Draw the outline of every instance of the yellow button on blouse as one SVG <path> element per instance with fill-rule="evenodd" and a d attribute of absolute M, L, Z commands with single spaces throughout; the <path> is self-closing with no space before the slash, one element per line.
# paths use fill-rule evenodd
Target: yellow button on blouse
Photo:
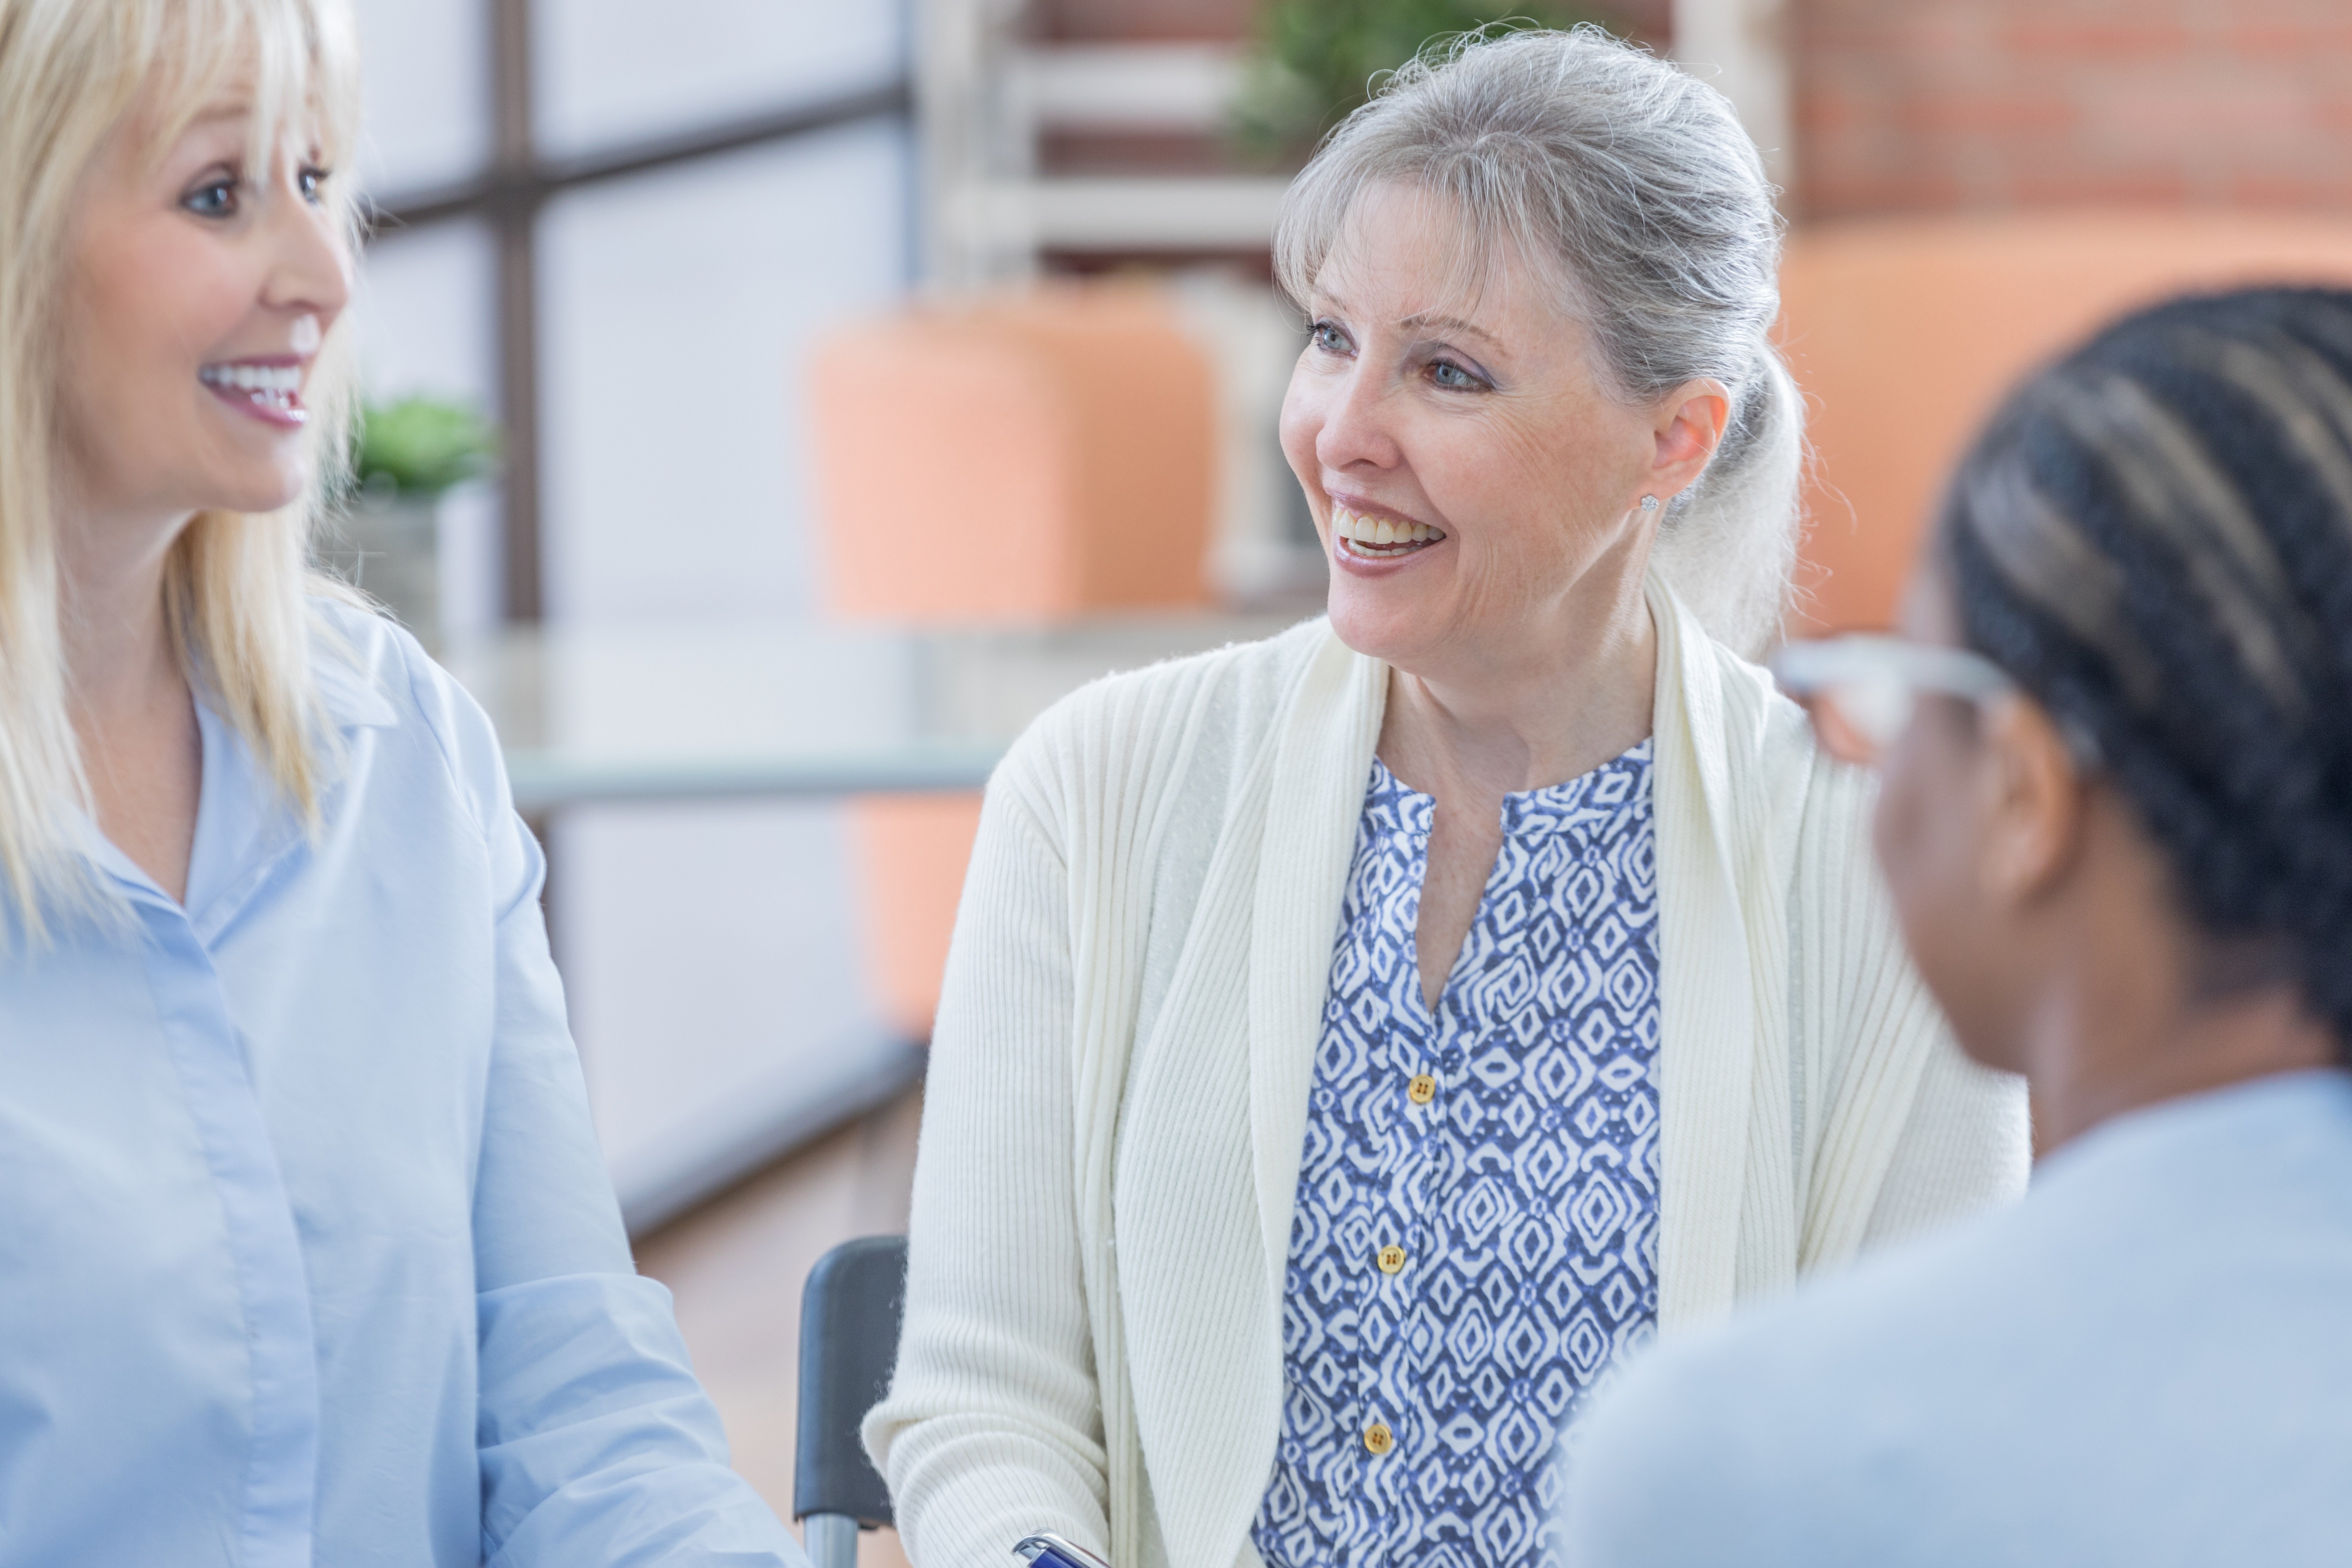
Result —
<path fill-rule="evenodd" d="M 1393 1275 L 1397 1273 L 1405 1266 L 1406 1253 L 1402 1247 L 1391 1244 L 1381 1248 L 1377 1256 L 1377 1265 L 1383 1273 Z"/>
<path fill-rule="evenodd" d="M 1411 1079 L 1408 1089 L 1409 1098 L 1415 1104 L 1426 1105 L 1433 1100 L 1437 1086 L 1433 1076 L 1420 1073 Z"/>
<path fill-rule="evenodd" d="M 1364 1430 L 1363 1442 L 1368 1451 L 1376 1456 L 1385 1455 L 1394 1447 L 1395 1438 L 1391 1430 L 1385 1423 L 1374 1422 Z"/>

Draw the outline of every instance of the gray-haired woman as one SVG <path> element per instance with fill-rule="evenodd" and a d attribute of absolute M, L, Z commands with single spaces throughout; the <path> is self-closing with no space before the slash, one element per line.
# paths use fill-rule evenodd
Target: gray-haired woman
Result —
<path fill-rule="evenodd" d="M 1718 94 L 1646 55 L 1582 30 L 1475 41 L 1402 73 L 1328 142 L 1291 191 L 1276 242 L 1282 281 L 1313 323 L 1284 412 L 1283 437 L 1330 554 L 1330 615 L 1276 638 L 1096 684 L 1040 720 L 992 781 L 940 1012 L 915 1202 L 906 1329 L 892 1393 L 866 1427 L 918 1565 L 984 1564 L 1040 1529 L 1107 1552 L 1118 1567 L 1535 1562 L 1542 1553 L 1556 1439 L 1629 1352 L 1871 1245 L 2021 1190 L 2028 1149 L 2020 1089 L 1964 1064 L 1906 963 L 1867 853 L 1865 781 L 1815 753 L 1802 716 L 1745 659 L 1778 623 L 1791 559 L 1801 405 L 1766 335 L 1777 310 L 1778 224 L 1756 153 Z"/>

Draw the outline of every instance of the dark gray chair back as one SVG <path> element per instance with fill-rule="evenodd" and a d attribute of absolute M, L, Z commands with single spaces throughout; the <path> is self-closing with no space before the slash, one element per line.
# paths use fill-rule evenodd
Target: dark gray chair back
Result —
<path fill-rule="evenodd" d="M 805 1522 L 804 1536 L 816 1568 L 845 1568 L 855 1562 L 856 1531 L 893 1523 L 889 1492 L 864 1452 L 858 1428 L 865 1415 L 887 1394 L 900 1335 L 907 1251 L 904 1237 L 873 1237 L 845 1242 L 822 1257 L 807 1278 L 803 1302 L 793 1514 Z"/>

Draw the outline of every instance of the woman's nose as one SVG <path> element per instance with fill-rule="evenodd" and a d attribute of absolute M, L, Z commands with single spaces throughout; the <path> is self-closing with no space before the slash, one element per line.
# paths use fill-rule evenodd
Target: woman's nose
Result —
<path fill-rule="evenodd" d="M 329 326 L 349 302 L 353 286 L 352 259 L 334 212 L 288 191 L 272 203 L 267 242 L 274 250 L 263 301 L 272 309 L 310 313 Z"/>
<path fill-rule="evenodd" d="M 1328 469 L 1337 471 L 1366 466 L 1382 468 L 1396 467 L 1401 457 L 1386 421 L 1385 389 L 1380 378 L 1358 366 L 1332 388 L 1316 439 L 1317 460 Z"/>

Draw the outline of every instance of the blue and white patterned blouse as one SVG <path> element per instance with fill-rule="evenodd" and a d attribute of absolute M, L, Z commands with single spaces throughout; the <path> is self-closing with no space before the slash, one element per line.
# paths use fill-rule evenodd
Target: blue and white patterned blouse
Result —
<path fill-rule="evenodd" d="M 1650 742 L 1564 784 L 1506 796 L 1502 850 L 1433 1018 L 1421 992 L 1414 938 L 1434 805 L 1374 762 L 1333 962 L 1291 1237 L 1284 1315 L 1285 1403 L 1278 1461 L 1253 1536 L 1268 1568 L 1520 1568 L 1542 1557 L 1556 1494 L 1555 1442 L 1624 1354 L 1652 1337 L 1656 1310 L 1658 938 Z"/>

